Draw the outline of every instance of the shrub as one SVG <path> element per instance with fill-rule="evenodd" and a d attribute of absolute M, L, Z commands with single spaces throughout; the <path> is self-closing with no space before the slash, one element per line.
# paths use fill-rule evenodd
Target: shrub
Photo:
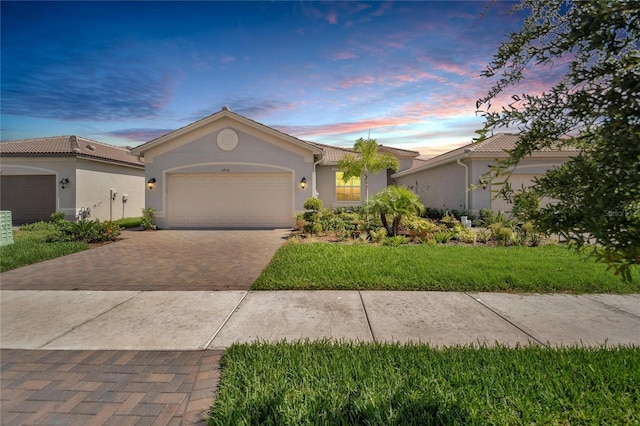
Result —
<path fill-rule="evenodd" d="M 437 226 L 435 223 L 430 220 L 419 217 L 411 216 L 406 218 L 405 219 L 404 224 L 408 231 L 409 235 L 413 238 L 424 242 L 430 238 L 432 233 L 436 230 Z"/>
<path fill-rule="evenodd" d="M 492 231 L 488 228 L 480 228 L 476 234 L 476 241 L 479 242 L 484 243 L 489 242 L 492 236 Z"/>
<path fill-rule="evenodd" d="M 322 209 L 323 203 L 321 199 L 314 197 L 313 197 L 306 199 L 303 205 L 303 206 L 306 210 L 319 211 Z"/>
<path fill-rule="evenodd" d="M 56 211 L 50 215 L 50 220 L 53 222 L 59 222 L 63 220 L 65 220 L 65 213 L 60 211 Z"/>
<path fill-rule="evenodd" d="M 155 209 L 151 208 L 143 208 L 142 211 L 142 218 L 141 225 L 144 230 L 145 230 L 155 229 Z"/>
<path fill-rule="evenodd" d="M 444 244 L 448 242 L 453 238 L 454 234 L 454 232 L 450 230 L 441 230 L 433 234 L 433 238 L 437 243 Z"/>
<path fill-rule="evenodd" d="M 372 228 L 368 230 L 368 234 L 371 241 L 378 243 L 384 243 L 385 240 L 387 236 L 387 232 L 385 228 L 383 227 L 379 227 L 381 228 Z"/>
<path fill-rule="evenodd" d="M 121 233 L 121 229 L 117 224 L 108 221 L 102 222 L 98 220 L 92 220 L 82 219 L 77 222 L 72 222 L 64 220 L 56 223 L 56 230 L 45 238 L 49 242 L 68 242 L 73 241 L 89 243 L 108 241 L 114 241 Z"/>
<path fill-rule="evenodd" d="M 397 235 L 389 237 L 388 237 L 383 240 L 382 245 L 396 247 L 402 245 L 407 244 L 411 241 L 408 237 L 401 235 Z"/>
<path fill-rule="evenodd" d="M 448 214 L 444 214 L 446 215 L 440 220 L 440 223 L 448 228 L 452 229 L 458 225 L 460 225 L 460 223 L 455 217 Z"/>
<path fill-rule="evenodd" d="M 498 223 L 490 224 L 489 228 L 492 234 L 492 238 L 502 244 L 508 244 L 512 242 L 514 238 L 514 234 L 513 230 L 510 226 L 506 226 L 501 223 L 497 222 Z"/>
<path fill-rule="evenodd" d="M 474 244 L 476 241 L 476 233 L 467 228 L 459 226 L 454 229 L 454 234 L 452 238 L 463 243 Z"/>
<path fill-rule="evenodd" d="M 480 215 L 480 221 L 483 226 L 487 226 L 498 223 L 504 225 L 511 225 L 512 223 L 505 215 L 502 211 L 499 211 L 497 215 L 493 213 L 493 211 L 489 209 L 481 209 L 479 213 Z"/>

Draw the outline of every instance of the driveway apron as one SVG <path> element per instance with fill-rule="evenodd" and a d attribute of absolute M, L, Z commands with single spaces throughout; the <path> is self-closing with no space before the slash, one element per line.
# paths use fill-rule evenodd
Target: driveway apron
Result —
<path fill-rule="evenodd" d="M 124 231 L 120 241 L 77 253 L 9 271 L 0 275 L 0 285 L 3 290 L 42 290 L 181 291 L 247 290 L 270 261 L 278 248 L 284 243 L 288 230 L 198 230 Z"/>

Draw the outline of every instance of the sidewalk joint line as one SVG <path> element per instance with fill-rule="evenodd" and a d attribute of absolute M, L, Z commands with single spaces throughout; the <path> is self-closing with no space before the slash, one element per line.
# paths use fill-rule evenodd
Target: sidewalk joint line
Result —
<path fill-rule="evenodd" d="M 636 318 L 640 318 L 640 316 L 633 313 L 609 304 L 597 299 L 595 299 L 589 295 L 583 295 L 583 296 L 608 308 L 618 312 L 626 314 L 632 316 Z"/>
<path fill-rule="evenodd" d="M 466 292 L 463 293 L 492 312 L 517 329 L 541 345 L 546 347 L 550 347 L 549 342 L 545 343 L 538 339 L 515 323 L 492 308 L 481 300 L 477 298 Z"/>
<path fill-rule="evenodd" d="M 240 304 L 241 304 L 249 293 L 249 291 L 243 291 L 243 295 L 240 299 L 230 311 L 230 312 L 223 321 L 222 323 L 208 341 L 202 350 L 207 350 L 209 346 L 217 336 L 228 321 L 235 312 Z M 213 350 L 215 349 L 210 349 Z"/>
<path fill-rule="evenodd" d="M 39 350 L 43 348 L 54 341 L 67 335 L 77 329 L 92 321 L 101 316 L 109 312 L 132 299 L 141 293 L 141 291 L 136 291 L 135 294 L 128 298 L 104 311 L 99 313 L 88 319 L 84 321 L 79 324 L 72 326 L 72 328 L 59 335 L 56 336 L 47 341 L 39 347 Z M 97 293 L 102 291 L 97 291 L 91 290 L 91 292 Z"/>
<path fill-rule="evenodd" d="M 362 292 L 358 289 L 358 293 L 365 316 L 366 322 L 367 320 L 367 324 L 372 340 L 372 341 L 377 342 L 377 340 L 373 332 L 373 331 L 367 310 L 362 296 Z"/>

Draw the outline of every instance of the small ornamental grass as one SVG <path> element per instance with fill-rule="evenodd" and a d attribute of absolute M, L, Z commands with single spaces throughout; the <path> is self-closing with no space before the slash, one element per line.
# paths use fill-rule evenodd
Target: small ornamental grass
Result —
<path fill-rule="evenodd" d="M 285 343 L 274 344 L 258 343 L 231 346 L 223 356 L 221 381 L 208 421 L 209 425 L 336 425 L 439 425 L 448 424 L 471 425 L 586 424 L 638 424 L 640 417 L 640 349 L 636 347 L 598 348 L 591 349 L 575 347 L 555 349 L 532 346 L 512 348 L 502 347 L 457 347 L 437 349 L 424 345 L 383 345 L 375 343 L 337 344 L 326 342 Z"/>
<path fill-rule="evenodd" d="M 290 242 L 280 248 L 271 262 L 252 286 L 254 290 L 412 290 L 525 292 L 557 293 L 636 293 L 640 291 L 640 271 L 634 270 L 632 282 L 626 282 L 606 269 L 606 265 L 596 262 L 591 258 L 586 258 L 563 246 L 515 247 L 452 245 L 400 245 L 396 247 L 364 244 L 298 243 Z"/>

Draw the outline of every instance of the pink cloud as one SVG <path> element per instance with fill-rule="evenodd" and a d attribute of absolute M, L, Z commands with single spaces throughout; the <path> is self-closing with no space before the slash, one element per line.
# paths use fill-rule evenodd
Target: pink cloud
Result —
<path fill-rule="evenodd" d="M 350 88 L 355 86 L 372 84 L 378 82 L 379 79 L 371 75 L 362 75 L 364 76 L 359 76 L 344 80 L 340 85 L 340 87 L 345 88 Z"/>
<path fill-rule="evenodd" d="M 341 52 L 337 52 L 333 54 L 332 53 L 331 59 L 334 60 L 346 60 L 355 59 L 359 57 L 358 55 L 351 52 L 348 52 L 345 51 Z"/>
<path fill-rule="evenodd" d="M 437 65 L 436 64 L 435 68 L 449 73 L 456 74 L 462 76 L 468 76 L 470 72 L 469 66 L 460 66 L 456 64 L 449 63 L 449 64 L 445 63 L 441 63 Z"/>
<path fill-rule="evenodd" d="M 337 16 L 335 12 L 336 11 L 330 11 L 327 15 L 326 17 L 327 21 L 331 24 L 337 24 Z"/>

